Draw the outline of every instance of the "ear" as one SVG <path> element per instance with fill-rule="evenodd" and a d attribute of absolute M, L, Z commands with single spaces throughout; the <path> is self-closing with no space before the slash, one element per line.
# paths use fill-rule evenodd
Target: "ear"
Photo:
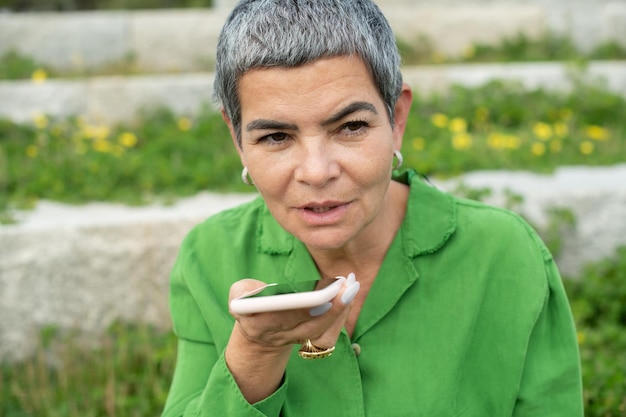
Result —
<path fill-rule="evenodd" d="M 412 103 L 413 99 L 412 91 L 409 85 L 403 82 L 401 92 L 395 106 L 393 134 L 394 145 L 395 149 L 399 150 L 401 149 L 402 141 L 406 127 L 407 121 Z"/>
<path fill-rule="evenodd" d="M 228 127 L 230 133 L 231 139 L 240 157 L 241 162 L 243 166 L 246 166 L 245 160 L 244 158 L 243 151 L 237 140 L 237 138 L 232 122 L 227 115 L 224 109 L 222 107 L 221 112 L 222 118 Z"/>

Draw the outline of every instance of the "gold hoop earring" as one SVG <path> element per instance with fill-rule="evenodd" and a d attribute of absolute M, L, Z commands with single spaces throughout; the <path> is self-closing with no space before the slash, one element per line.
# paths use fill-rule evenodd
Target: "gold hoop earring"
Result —
<path fill-rule="evenodd" d="M 394 155 L 397 160 L 395 164 L 394 164 L 392 168 L 393 170 L 397 170 L 402 166 L 403 162 L 403 157 L 400 151 L 398 150 L 394 150 Z"/>
<path fill-rule="evenodd" d="M 254 183 L 252 179 L 249 175 L 248 168 L 244 166 L 242 170 L 241 177 L 243 183 L 247 185 L 252 186 L 254 185 Z"/>

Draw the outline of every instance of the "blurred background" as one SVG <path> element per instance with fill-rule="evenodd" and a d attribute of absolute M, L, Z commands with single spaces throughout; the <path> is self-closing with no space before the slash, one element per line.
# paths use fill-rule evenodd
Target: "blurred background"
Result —
<path fill-rule="evenodd" d="M 191 227 L 212 214 L 255 197 L 254 189 L 240 183 L 240 162 L 211 97 L 216 39 L 234 0 L 0 0 L 0 383 L 0 417 L 81 416 L 158 416 L 166 397 L 174 365 L 176 346 L 171 332 L 167 302 L 168 276 L 180 243 Z M 403 76 L 416 93 L 402 150 L 406 167 L 414 168 L 437 186 L 464 197 L 481 200 L 517 211 L 536 227 L 558 260 L 577 324 L 582 359 L 586 416 L 626 416 L 626 219 L 626 0 L 440 0 L 379 0 L 379 4 L 394 29 L 403 59 Z"/>

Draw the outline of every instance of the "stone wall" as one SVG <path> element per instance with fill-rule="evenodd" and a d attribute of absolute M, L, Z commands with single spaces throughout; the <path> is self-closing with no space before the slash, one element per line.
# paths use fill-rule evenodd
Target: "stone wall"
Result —
<path fill-rule="evenodd" d="M 217 36 L 230 8 L 228 3 L 214 9 L 58 13 L 32 13 L 26 14 L 0 13 L 0 54 L 15 50 L 40 62 L 59 69 L 78 69 L 102 66 L 108 63 L 132 60 L 139 71 L 158 72 L 173 72 L 207 70 L 214 60 L 214 52 Z M 450 0 L 439 2 L 387 0 L 380 3 L 398 37 L 410 43 L 424 36 L 430 40 L 436 50 L 449 55 L 460 55 L 472 42 L 495 43 L 504 38 L 521 33 L 534 38 L 548 31 L 570 36 L 581 48 L 588 49 L 604 41 L 613 40 L 626 45 L 626 1 L 565 0 L 501 1 L 474 0 L 470 3 Z"/>

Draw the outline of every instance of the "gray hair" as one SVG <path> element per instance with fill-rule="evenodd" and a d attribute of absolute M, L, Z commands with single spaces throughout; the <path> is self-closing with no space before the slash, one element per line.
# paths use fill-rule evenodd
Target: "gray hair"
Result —
<path fill-rule="evenodd" d="M 394 109 L 401 90 L 402 80 L 400 69 L 400 58 L 393 32 L 379 8 L 370 0 L 242 0 L 230 14 L 221 32 L 217 47 L 216 73 L 213 92 L 214 98 L 222 107 L 232 123 L 239 145 L 241 145 L 241 107 L 238 92 L 238 83 L 241 76 L 251 69 L 273 67 L 293 68 L 322 58 L 354 55 L 360 57 L 368 68 L 381 97 L 385 103 L 390 121 L 393 125 Z"/>

